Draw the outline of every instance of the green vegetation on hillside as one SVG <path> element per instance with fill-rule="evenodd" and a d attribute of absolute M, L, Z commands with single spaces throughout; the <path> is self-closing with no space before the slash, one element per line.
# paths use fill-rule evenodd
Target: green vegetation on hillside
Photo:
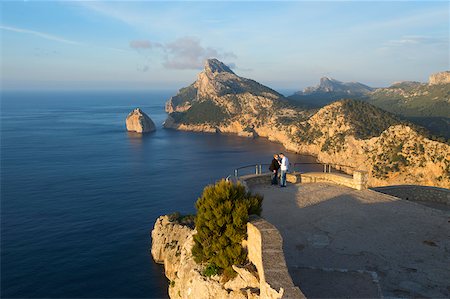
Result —
<path fill-rule="evenodd" d="M 403 147 L 403 143 L 399 142 L 392 141 L 388 145 L 383 147 L 383 152 L 378 155 L 373 157 L 374 162 L 377 161 L 374 165 L 372 170 L 372 174 L 374 177 L 383 179 L 387 177 L 390 172 L 398 172 L 401 168 L 409 165 L 408 159 L 402 153 Z M 421 144 L 417 146 L 417 150 L 423 152 L 423 145 Z"/>
<path fill-rule="evenodd" d="M 312 127 L 308 122 L 306 122 L 298 124 L 297 128 L 297 132 L 294 137 L 296 140 L 302 143 L 312 144 L 315 140 L 319 138 L 323 135 L 320 129 L 316 127 Z"/>
<path fill-rule="evenodd" d="M 196 202 L 197 215 L 195 221 L 197 233 L 194 237 L 195 244 L 192 250 L 194 258 L 197 263 L 208 263 L 207 273 L 223 272 L 228 276 L 234 276 L 234 271 L 231 266 L 243 264 L 246 260 L 247 254 L 242 246 L 242 242 L 246 237 L 246 226 L 250 214 L 260 215 L 263 197 L 259 195 L 255 195 L 246 191 L 244 186 L 222 180 L 214 185 L 210 185 L 205 188 L 202 195 Z"/>
<path fill-rule="evenodd" d="M 306 95 L 300 94 L 294 94 L 288 97 L 289 103 L 296 107 L 307 109 L 320 108 L 329 104 L 336 101 L 344 99 L 358 99 L 362 97 L 362 94 L 351 95 L 347 93 L 339 92 L 319 92 L 311 94 Z"/>
<path fill-rule="evenodd" d="M 388 111 L 394 113 L 407 117 L 450 117 L 450 84 L 431 85 L 425 84 L 398 84 L 388 88 L 379 89 L 368 95 L 366 100 L 372 104 Z"/>
<path fill-rule="evenodd" d="M 187 87 L 181 88 L 177 94 L 171 98 L 173 106 L 177 106 L 185 103 L 189 103 L 195 100 L 197 95 L 197 89 L 192 85 L 191 85 Z"/>
<path fill-rule="evenodd" d="M 387 88 L 380 88 L 366 94 L 356 94 L 352 95 L 337 91 L 329 92 L 318 91 L 307 95 L 297 93 L 288 97 L 289 103 L 294 106 L 305 109 L 310 108 L 319 108 L 341 99 L 352 99 L 364 101 L 423 127 L 430 131 L 433 139 L 442 142 L 450 141 L 450 84 L 429 85 L 417 82 L 399 82 Z"/>
<path fill-rule="evenodd" d="M 353 129 L 353 134 L 358 138 L 365 139 L 378 136 L 390 126 L 402 123 L 397 117 L 390 113 L 382 110 L 374 106 L 361 101 L 351 100 L 341 100 L 344 117 L 351 125 Z"/>
<path fill-rule="evenodd" d="M 217 105 L 212 102 L 213 101 L 206 101 L 198 102 L 194 102 L 191 107 L 187 111 L 181 112 L 174 112 L 170 114 L 176 122 L 180 123 L 189 124 L 202 124 L 207 123 L 213 125 L 217 125 L 227 120 L 229 116 L 226 112 L 224 108 Z"/>
<path fill-rule="evenodd" d="M 338 152 L 345 149 L 345 136 L 352 135 L 360 139 L 366 139 L 378 136 L 392 125 L 396 125 L 403 122 L 390 113 L 384 111 L 365 102 L 347 99 L 340 101 L 341 105 L 337 106 L 328 106 L 322 109 L 326 109 L 329 111 L 323 115 L 328 119 L 322 119 L 324 125 L 322 126 L 312 125 L 308 121 L 297 123 L 297 132 L 293 137 L 299 142 L 309 144 L 314 143 L 317 139 L 325 137 L 325 141 L 322 145 L 322 151 L 330 152 Z M 323 126 L 327 126 L 333 124 L 335 120 L 343 116 L 350 128 L 346 131 L 338 132 L 332 136 L 324 135 L 325 128 Z"/>

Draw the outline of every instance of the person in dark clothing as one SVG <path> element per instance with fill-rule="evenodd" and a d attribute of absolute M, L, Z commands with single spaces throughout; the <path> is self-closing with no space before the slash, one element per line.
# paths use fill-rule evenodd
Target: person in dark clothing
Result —
<path fill-rule="evenodd" d="M 277 154 L 274 154 L 273 159 L 269 167 L 269 169 L 272 173 L 271 180 L 271 185 L 278 185 L 278 171 L 280 167 L 279 160 L 279 158 Z"/>

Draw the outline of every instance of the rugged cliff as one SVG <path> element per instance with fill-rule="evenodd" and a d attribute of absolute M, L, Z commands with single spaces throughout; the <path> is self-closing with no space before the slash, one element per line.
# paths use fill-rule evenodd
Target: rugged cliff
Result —
<path fill-rule="evenodd" d="M 194 246 L 193 235 L 197 232 L 191 227 L 181 223 L 176 219 L 172 219 L 168 216 L 162 216 L 157 219 L 151 234 L 152 238 L 152 246 L 151 251 L 153 258 L 156 262 L 164 264 L 166 277 L 170 280 L 169 285 L 169 294 L 170 298 L 208 298 L 239 299 L 250 298 L 255 299 L 259 298 L 259 288 L 260 284 L 256 272 L 242 267 L 232 266 L 237 273 L 236 277 L 225 282 L 223 277 L 217 275 L 209 277 L 203 276 L 204 266 L 195 263 L 191 251 L 193 244 Z"/>
<path fill-rule="evenodd" d="M 315 155 L 321 162 L 343 164 L 369 172 L 369 184 L 373 186 L 403 183 L 450 187 L 450 147 L 446 144 L 428 139 L 417 127 L 404 122 L 387 112 L 362 101 L 344 100 L 332 103 L 318 110 L 301 109 L 292 105 L 283 97 L 271 89 L 251 80 L 239 77 L 222 63 L 215 59 L 206 61 L 205 69 L 199 74 L 197 81 L 190 86 L 181 90 L 167 102 L 166 109 L 169 114 L 165 127 L 183 130 L 230 133 L 234 133 L 243 136 L 257 136 L 266 137 L 270 140 L 282 143 L 288 150 Z"/>

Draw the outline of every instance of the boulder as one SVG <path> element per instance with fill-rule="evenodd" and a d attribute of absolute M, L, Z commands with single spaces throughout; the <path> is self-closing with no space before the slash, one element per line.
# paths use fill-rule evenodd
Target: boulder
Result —
<path fill-rule="evenodd" d="M 126 127 L 128 131 L 131 131 L 139 133 L 143 133 L 152 132 L 156 130 L 155 124 L 154 123 L 148 115 L 143 112 L 140 108 L 136 108 L 131 112 L 128 115 L 126 119 Z"/>

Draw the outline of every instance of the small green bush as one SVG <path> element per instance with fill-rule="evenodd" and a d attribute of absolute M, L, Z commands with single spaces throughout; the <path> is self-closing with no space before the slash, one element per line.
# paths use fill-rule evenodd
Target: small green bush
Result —
<path fill-rule="evenodd" d="M 169 221 L 177 223 L 181 225 L 187 226 L 193 228 L 194 228 L 195 216 L 196 215 L 189 214 L 183 215 L 178 212 L 174 212 L 174 213 L 168 215 L 169 219 Z"/>
<path fill-rule="evenodd" d="M 217 267 L 220 271 L 229 275 L 234 272 L 231 266 L 245 263 L 247 256 L 247 252 L 241 247 L 242 240 L 246 238 L 246 225 L 250 214 L 255 214 L 260 215 L 263 197 L 246 191 L 244 186 L 222 180 L 214 185 L 210 185 L 205 188 L 202 195 L 196 202 L 197 215 L 195 221 L 197 233 L 194 237 L 195 243 L 192 250 L 194 258 L 197 263 L 206 262 Z"/>
<path fill-rule="evenodd" d="M 217 266 L 213 264 L 209 264 L 203 271 L 203 275 L 207 277 L 210 277 L 219 274 L 220 270 Z"/>

